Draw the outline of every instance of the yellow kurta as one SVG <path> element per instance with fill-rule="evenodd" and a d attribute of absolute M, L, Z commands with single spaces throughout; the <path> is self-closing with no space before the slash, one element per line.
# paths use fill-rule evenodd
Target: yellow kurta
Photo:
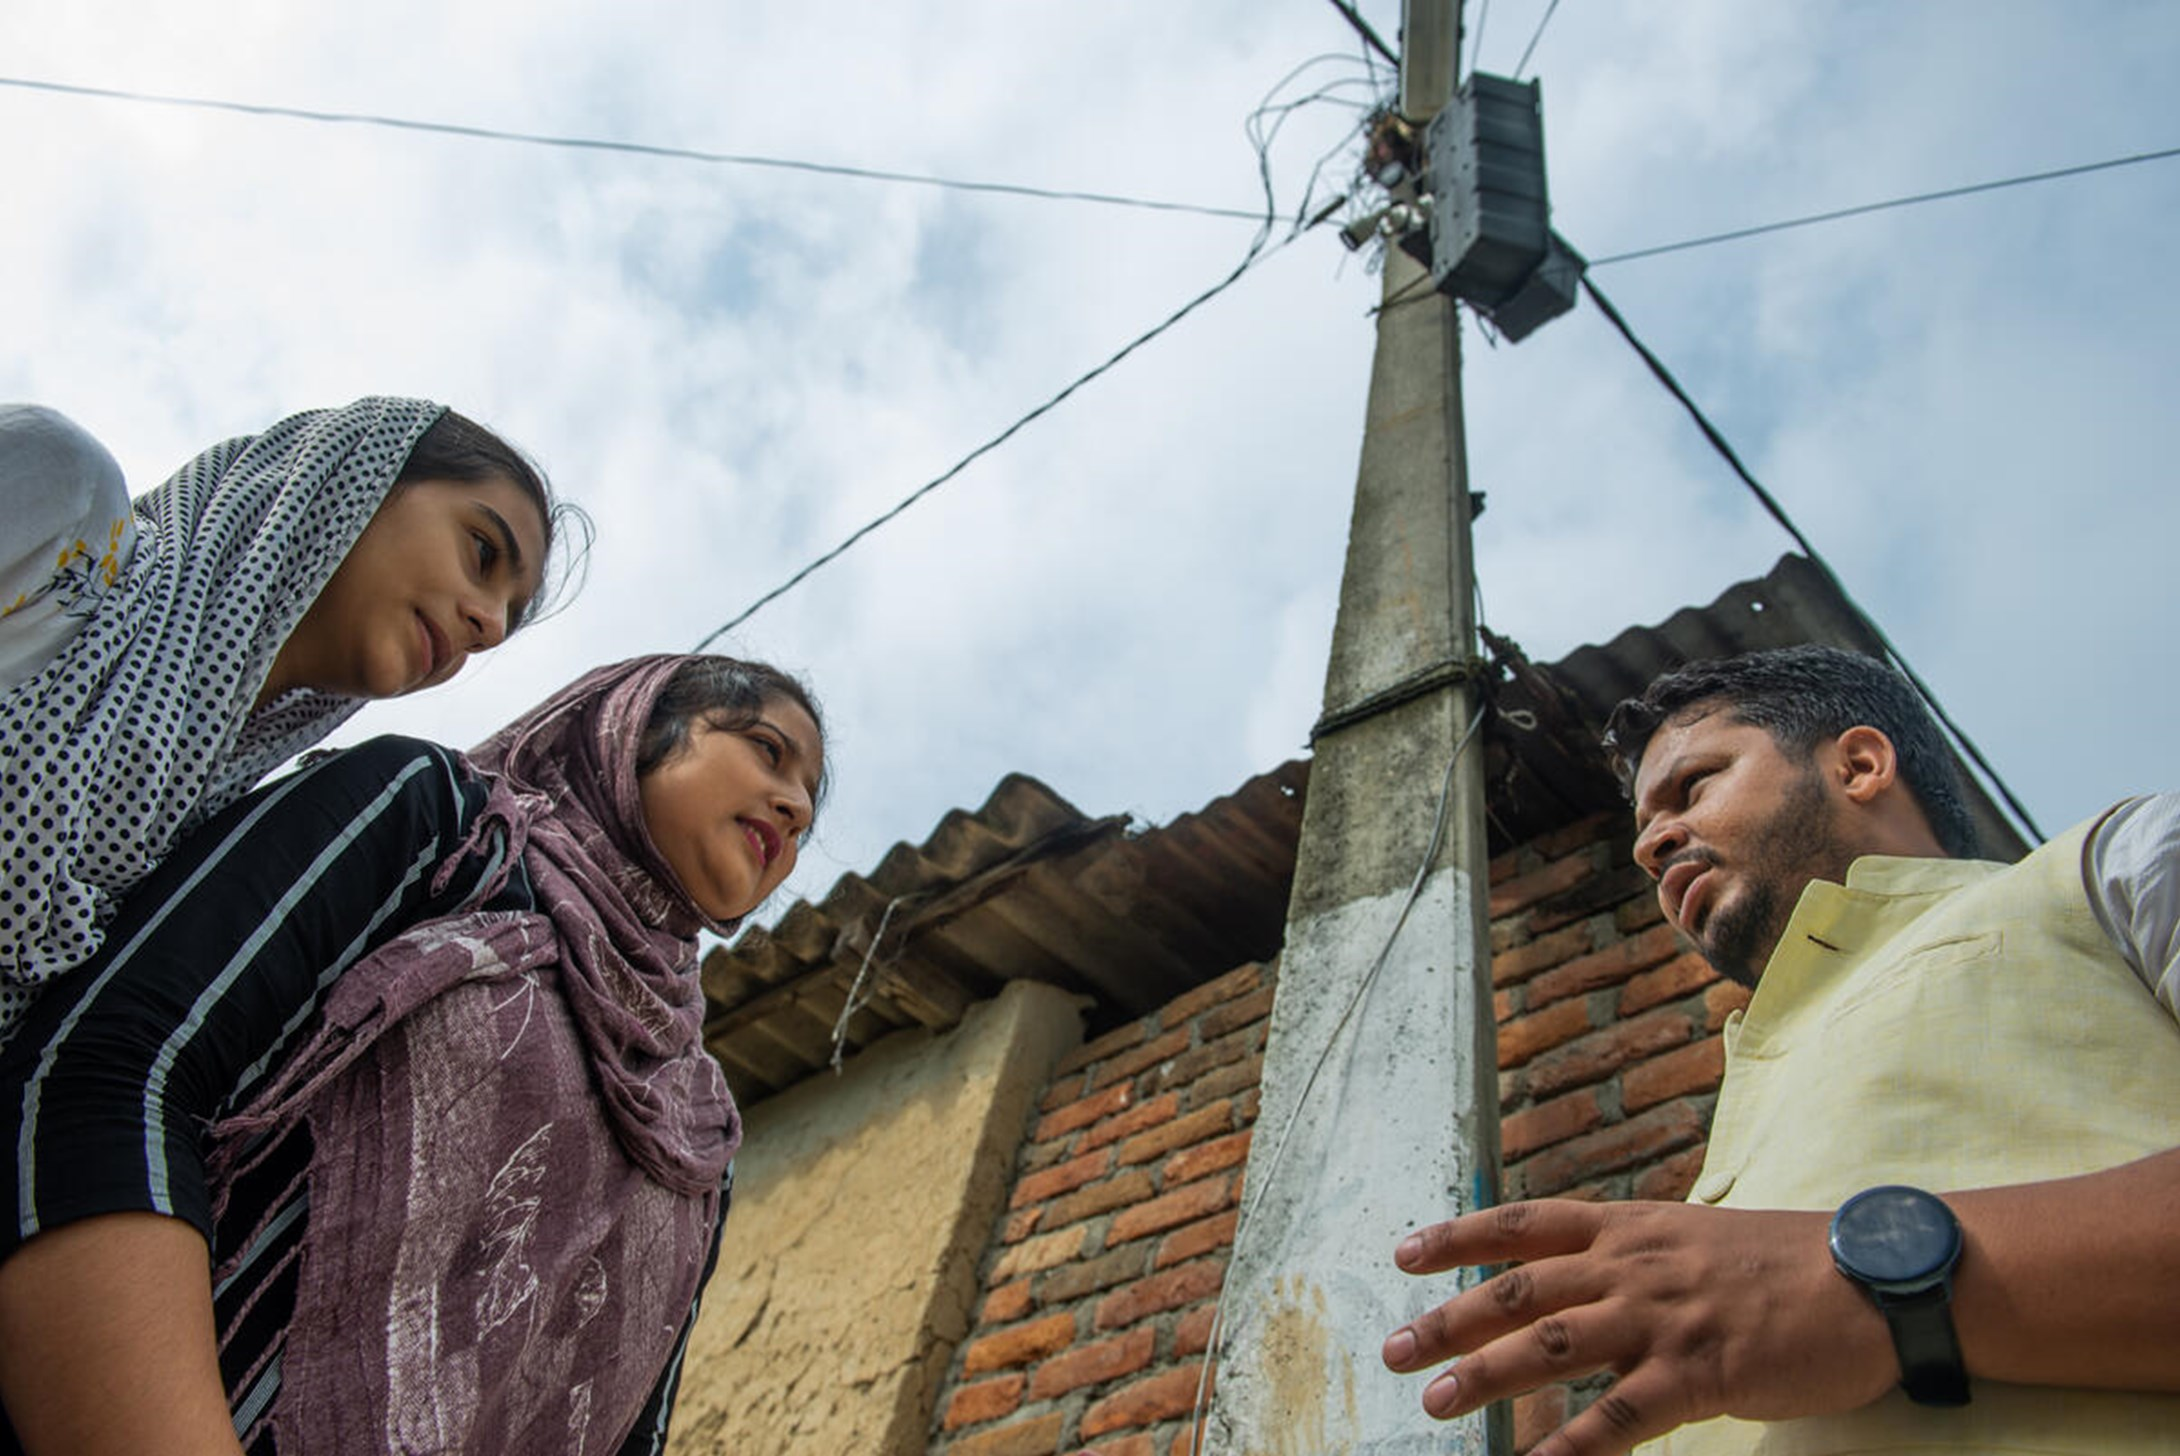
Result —
<path fill-rule="evenodd" d="M 1799 901 L 1748 1009 L 1726 1025 L 1727 1066 L 1705 1163 L 1690 1201 L 1734 1207 L 1827 1210 L 1876 1183 L 1904 1183 L 1938 1192 L 2057 1178 L 2103 1169 L 2180 1145 L 2180 1027 L 2116 951 L 2089 904 L 2081 862 L 2092 821 L 2059 837 L 2014 866 L 1940 859 L 1868 857 L 1851 866 L 1845 886 L 1813 882 Z M 1768 1424 L 1721 1420 L 1689 1427 L 1643 1449 L 1650 1456 L 1815 1456 L 1819 1453 L 1920 1452 L 2148 1453 L 2180 1451 L 2180 1398 L 1976 1382 L 1967 1408 L 1918 1408 L 1897 1391 L 1859 1412 Z M 2175 1210 L 2143 1209 L 2143 1217 L 2170 1220 Z"/>

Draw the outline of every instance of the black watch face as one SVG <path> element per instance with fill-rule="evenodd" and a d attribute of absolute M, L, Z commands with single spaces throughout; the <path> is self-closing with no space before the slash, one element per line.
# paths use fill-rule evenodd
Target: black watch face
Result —
<path fill-rule="evenodd" d="M 1840 1208 L 1833 1223 L 1832 1242 L 1835 1256 L 1859 1277 L 1879 1284 L 1916 1281 L 1947 1269 L 1959 1253 L 1961 1237 L 1957 1222 L 1942 1200 L 1918 1189 L 1884 1185 L 1858 1194 Z"/>

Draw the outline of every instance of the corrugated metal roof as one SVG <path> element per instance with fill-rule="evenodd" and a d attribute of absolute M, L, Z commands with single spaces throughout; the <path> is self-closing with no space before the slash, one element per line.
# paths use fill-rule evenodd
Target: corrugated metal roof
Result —
<path fill-rule="evenodd" d="M 1551 673 L 1599 725 L 1619 700 L 1639 693 L 1658 674 L 1689 662 L 1798 643 L 1825 644 L 1883 657 L 1881 643 L 1827 573 L 1803 556 L 1787 553 L 1764 578 L 1735 584 L 1707 608 L 1682 610 L 1655 628 L 1631 627 L 1602 647 L 1582 647 L 1552 666 Z M 1988 856 L 2011 860 L 2029 847 L 1956 754 L 1970 811 Z"/>
<path fill-rule="evenodd" d="M 1093 1031 L 1148 1012 L 1189 987 L 1276 952 L 1283 934 L 1308 765 L 1297 760 L 1250 779 L 1234 792 L 1160 827 L 1132 827 L 1123 816 L 1089 817 L 1036 779 L 1010 774 L 976 811 L 952 810 L 921 845 L 897 844 L 868 875 L 844 875 L 819 902 L 798 902 L 770 931 L 757 927 L 706 957 L 701 976 L 710 1006 L 705 1038 L 745 1104 L 785 1089 L 832 1062 L 835 1030 L 852 989 L 858 1004 L 842 1031 L 843 1056 L 904 1027 L 945 1028 L 1012 978 L 1040 980 L 1086 996 Z M 1877 644 L 1825 575 L 1801 557 L 1788 555 L 1766 577 L 1733 586 L 1716 601 L 1538 668 L 1514 655 L 1486 739 L 1489 815 L 1495 852 L 1621 801 L 1596 739 L 1609 709 L 1662 671 L 1687 661 L 1796 642 L 1822 642 L 1874 653 Z M 1970 796 L 1991 845 L 2020 845 L 1980 793 Z"/>
<path fill-rule="evenodd" d="M 706 958 L 701 975 L 711 1010 L 705 1036 L 743 1102 L 776 1092 L 831 1063 L 835 1028 L 852 991 L 858 1007 L 841 1028 L 844 1055 L 906 1026 L 946 1027 L 1013 978 L 1042 981 L 1089 997 L 1094 1024 L 1109 1024 L 1150 1011 L 1196 983 L 1276 951 L 1282 936 L 1307 766 L 1295 761 L 1253 778 L 1233 793 L 1157 829 L 1132 830 L 1124 815 L 1091 819 L 1034 778 L 1010 774 L 976 812 L 953 810 L 922 845 L 897 844 L 868 875 L 844 875 L 819 903 L 797 902 L 771 931 L 756 927 Z"/>

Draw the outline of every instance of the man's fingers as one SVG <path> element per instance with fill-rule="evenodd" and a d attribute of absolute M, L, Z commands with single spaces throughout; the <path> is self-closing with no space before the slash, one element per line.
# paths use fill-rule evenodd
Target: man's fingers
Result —
<path fill-rule="evenodd" d="M 1541 1318 L 1593 1302 L 1603 1294 L 1594 1271 L 1577 1258 L 1549 1258 L 1509 1269 L 1421 1315 L 1386 1340 L 1383 1361 L 1393 1370 L 1412 1371 L 1468 1353 Z"/>
<path fill-rule="evenodd" d="M 1497 1400 L 1508 1399 L 1554 1382 L 1572 1379 L 1622 1364 L 1627 1354 L 1599 1305 L 1587 1304 L 1541 1316 L 1523 1326 L 1486 1343 L 1427 1385 L 1422 1398 L 1427 1413 L 1442 1419 L 1472 1411 Z"/>
<path fill-rule="evenodd" d="M 1542 1200 L 1507 1204 L 1420 1229 L 1403 1240 L 1394 1254 L 1397 1265 L 1407 1273 L 1428 1274 L 1464 1266 L 1526 1260 L 1579 1250 L 1589 1245 L 1604 1217 L 1603 1206 L 1576 1200 Z"/>
<path fill-rule="evenodd" d="M 1670 1413 L 1671 1402 L 1660 1381 L 1640 1373 L 1614 1383 L 1593 1403 L 1531 1448 L 1529 1456 L 1625 1456 L 1641 1443 L 1661 1436 L 1681 1422 L 1681 1416 Z"/>
<path fill-rule="evenodd" d="M 1652 1368 L 1619 1379 L 1584 1410 L 1530 1448 L 1530 1456 L 1627 1456 L 1634 1448 L 1671 1430 L 1683 1420 L 1685 1402 L 1674 1401 L 1667 1378 Z M 1503 1366 L 1494 1377 L 1473 1369 L 1474 1359 L 1462 1362 L 1425 1390 L 1425 1410 L 1439 1420 L 1465 1414 L 1536 1385 L 1527 1375 L 1517 1375 L 1508 1389 L 1498 1389 L 1508 1375 Z M 1569 1368 L 1550 1378 L 1576 1378 L 1599 1367 Z"/>

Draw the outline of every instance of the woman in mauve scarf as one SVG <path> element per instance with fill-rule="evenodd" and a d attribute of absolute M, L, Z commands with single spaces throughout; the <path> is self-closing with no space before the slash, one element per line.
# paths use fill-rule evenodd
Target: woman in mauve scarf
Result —
<path fill-rule="evenodd" d="M 0 1128 L 9 1224 L 0 1230 L 0 1451 L 319 1452 L 653 1452 L 661 1450 L 683 1343 L 716 1249 L 741 1123 L 703 1040 L 696 933 L 728 931 L 787 876 L 823 785 L 823 743 L 815 706 L 793 678 L 722 657 L 649 657 L 592 672 L 464 757 L 416 740 L 384 739 L 326 758 L 218 815 L 129 902 L 101 954 L 54 985 L 0 1056 Z"/>

